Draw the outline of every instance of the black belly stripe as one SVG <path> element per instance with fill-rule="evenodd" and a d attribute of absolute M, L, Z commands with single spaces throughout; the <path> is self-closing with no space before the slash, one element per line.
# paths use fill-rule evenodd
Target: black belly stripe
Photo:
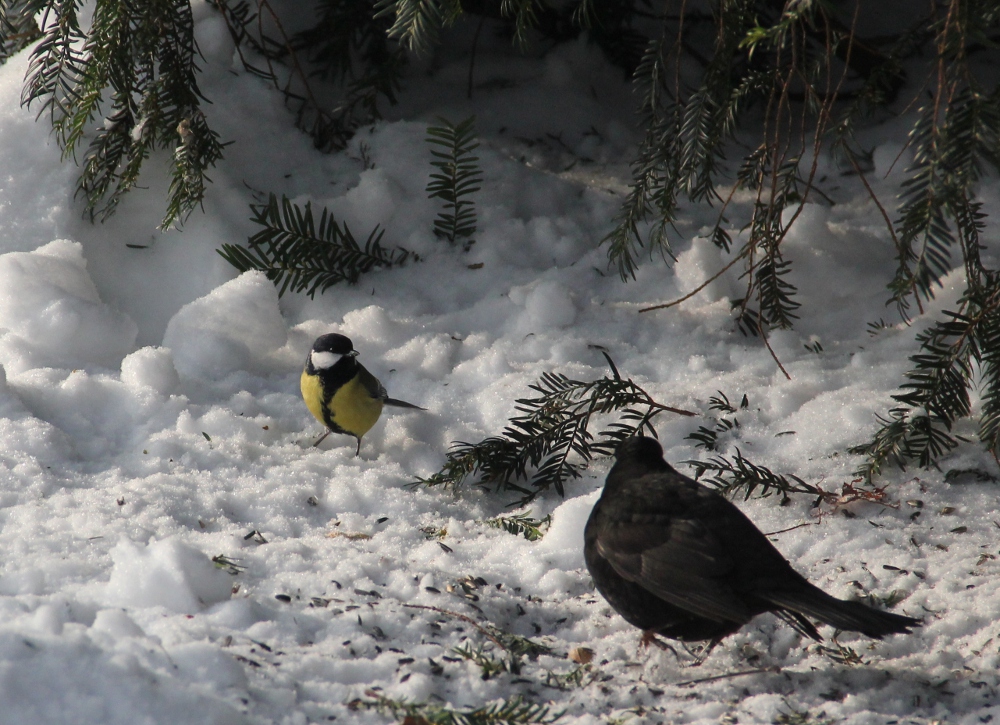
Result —
<path fill-rule="evenodd" d="M 334 422 L 330 404 L 337 391 L 355 375 L 355 364 L 352 358 L 345 358 L 332 368 L 317 372 L 322 383 L 323 397 L 322 411 L 325 425 L 335 433 L 353 435 Z"/>

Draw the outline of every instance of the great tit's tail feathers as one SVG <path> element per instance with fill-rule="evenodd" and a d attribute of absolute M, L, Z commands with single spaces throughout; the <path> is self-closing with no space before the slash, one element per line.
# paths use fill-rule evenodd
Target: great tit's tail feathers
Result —
<path fill-rule="evenodd" d="M 386 398 L 383 402 L 385 405 L 403 408 L 421 410 L 425 410 L 427 409 L 401 400 L 390 398 Z"/>

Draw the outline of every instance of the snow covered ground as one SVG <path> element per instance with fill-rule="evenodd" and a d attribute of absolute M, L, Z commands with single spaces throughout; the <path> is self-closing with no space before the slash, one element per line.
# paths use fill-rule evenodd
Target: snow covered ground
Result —
<path fill-rule="evenodd" d="M 714 211 L 694 208 L 684 216 L 676 266 L 648 260 L 628 286 L 607 269 L 606 250 L 598 247 L 622 198 L 634 136 L 627 83 L 590 48 L 572 43 L 536 60 L 476 59 L 481 90 L 465 101 L 466 61 L 443 65 L 425 85 L 415 80 L 395 119 L 359 133 L 346 152 L 322 157 L 296 129 L 278 95 L 239 68 L 218 19 L 198 5 L 209 121 L 230 145 L 204 205 L 180 231 L 157 232 L 167 186 L 163 158 L 154 158 L 114 219 L 91 226 L 73 198 L 77 168 L 61 161 L 46 123 L 18 106 L 26 54 L 0 67 L 0 424 L 0 722 L 14 724 L 389 722 L 387 715 L 349 703 L 379 693 L 393 699 L 473 708 L 518 695 L 550 707 L 563 723 L 986 723 L 998 716 L 1000 522 L 995 481 L 945 483 L 943 471 L 969 468 L 996 474 L 996 463 L 971 445 L 934 471 L 888 473 L 890 507 L 861 502 L 818 517 L 807 498 L 751 500 L 742 507 L 809 579 L 841 598 L 864 594 L 901 599 L 894 611 L 926 618 L 922 630 L 876 643 L 848 633 L 838 640 L 864 663 L 844 665 L 770 616 L 760 617 L 694 667 L 692 656 L 638 648 L 638 635 L 595 594 L 582 560 L 582 528 L 609 465 L 601 461 L 561 499 L 551 491 L 532 504 L 532 517 L 553 516 L 552 527 L 535 543 L 483 524 L 508 510 L 509 497 L 468 488 L 455 495 L 406 485 L 439 469 L 451 442 L 496 435 L 539 374 L 554 370 L 585 381 L 605 374 L 601 348 L 661 403 L 707 413 L 710 395 L 749 400 L 735 443 L 751 460 L 838 491 L 858 462 L 844 449 L 869 437 L 901 378 L 915 332 L 897 324 L 871 336 L 866 323 L 894 318 L 883 305 L 894 254 L 878 212 L 830 160 L 820 160 L 832 204 L 807 205 L 784 245 L 801 283 L 801 323 L 770 341 L 791 378 L 786 380 L 761 342 L 735 332 L 727 299 L 740 294 L 736 277 L 724 277 L 678 309 L 639 315 L 636 310 L 692 289 L 727 261 L 703 235 Z M 236 275 L 214 250 L 253 234 L 247 204 L 271 191 L 331 209 L 361 237 L 379 223 L 389 243 L 420 252 L 423 260 L 308 298 L 277 293 L 260 274 Z M 353 441 L 337 435 L 312 448 L 319 429 L 298 395 L 298 375 L 312 339 L 329 330 L 347 334 L 392 395 L 426 406 L 427 414 L 387 411 L 354 457 Z M 477 198 L 480 230 L 468 254 L 433 238 L 425 125 L 439 114 L 457 120 L 478 113 L 485 184 Z M 481 628 L 490 624 L 549 647 L 519 671 L 488 677 L 453 648 L 469 647 L 502 656 Z M 904 141 L 906 119 L 869 131 L 879 193 L 890 200 L 901 176 L 889 168 Z M 684 437 L 705 420 L 660 416 L 656 425 L 668 459 L 678 463 L 701 454 Z M 963 284 L 957 270 L 925 319 L 952 303 Z M 1000 214 L 1000 185 L 990 180 L 981 189 L 991 215 Z M 582 668 L 566 657 L 579 646 L 594 650 L 594 660 Z M 237 565 L 229 572 L 210 561 L 219 554 Z"/>

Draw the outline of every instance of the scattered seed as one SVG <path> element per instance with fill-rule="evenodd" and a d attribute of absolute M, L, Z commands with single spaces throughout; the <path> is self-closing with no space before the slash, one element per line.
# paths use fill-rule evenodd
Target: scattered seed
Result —
<path fill-rule="evenodd" d="M 275 599 L 284 603 L 290 603 L 292 600 L 291 596 L 284 594 L 275 594 Z"/>
<path fill-rule="evenodd" d="M 575 647 L 569 651 L 568 657 L 570 660 L 578 664 L 588 664 L 594 659 L 594 653 L 592 649 L 584 647 Z"/>
<path fill-rule="evenodd" d="M 336 531 L 325 534 L 326 538 L 337 538 L 342 537 L 351 540 L 368 540 L 372 538 L 370 534 L 359 532 L 345 532 Z"/>

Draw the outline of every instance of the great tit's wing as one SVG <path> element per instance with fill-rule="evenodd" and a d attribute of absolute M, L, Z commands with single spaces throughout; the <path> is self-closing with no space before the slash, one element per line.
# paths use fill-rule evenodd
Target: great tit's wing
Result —
<path fill-rule="evenodd" d="M 380 400 L 386 405 L 411 409 L 426 410 L 425 408 L 400 400 L 388 397 L 387 391 L 378 379 L 365 368 L 359 364 L 358 367 L 358 375 L 362 384 L 372 397 Z"/>
<path fill-rule="evenodd" d="M 357 376 L 361 384 L 372 398 L 380 400 L 384 403 L 388 398 L 388 394 L 381 382 L 363 366 L 358 363 L 358 369 Z"/>

